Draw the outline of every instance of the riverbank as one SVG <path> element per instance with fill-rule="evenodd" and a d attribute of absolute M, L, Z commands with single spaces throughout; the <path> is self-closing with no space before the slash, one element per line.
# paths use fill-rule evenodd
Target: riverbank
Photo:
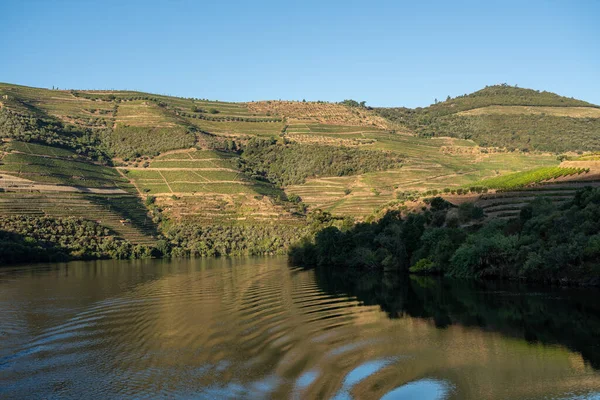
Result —
<path fill-rule="evenodd" d="M 460 278 L 521 280 L 546 283 L 600 285 L 600 188 L 585 188 L 578 191 L 572 200 L 559 206 L 544 198 L 534 200 L 520 211 L 518 218 L 506 220 L 498 219 L 484 221 L 482 212 L 472 205 L 464 204 L 457 208 L 440 198 L 431 199 L 428 208 L 421 213 L 412 213 L 404 217 L 398 212 L 389 212 L 378 222 L 358 224 L 345 232 L 333 226 L 320 231 L 312 241 L 305 241 L 291 249 L 290 258 L 294 264 L 305 266 L 318 266 L 341 270 L 390 270 L 430 275 L 438 274 Z"/>

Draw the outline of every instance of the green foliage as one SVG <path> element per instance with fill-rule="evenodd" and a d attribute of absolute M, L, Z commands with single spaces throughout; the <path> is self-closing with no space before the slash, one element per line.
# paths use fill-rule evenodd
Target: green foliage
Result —
<path fill-rule="evenodd" d="M 429 124 L 417 127 L 416 132 L 422 136 L 449 136 L 464 139 L 471 139 L 481 146 L 505 148 L 511 150 L 560 152 L 578 150 L 600 150 L 600 137 L 596 134 L 600 129 L 600 118 L 577 118 L 542 115 L 485 115 L 469 116 L 449 115 L 432 120 Z"/>
<path fill-rule="evenodd" d="M 330 146 L 294 143 L 280 144 L 275 140 L 253 138 L 243 148 L 241 159 L 241 168 L 248 174 L 257 179 L 267 180 L 278 185 L 284 186 L 303 183 L 308 177 L 331 176 L 343 176 L 360 174 L 368 172 L 397 168 L 401 166 L 402 159 L 396 154 L 379 151 L 342 147 L 337 148 Z"/>
<path fill-rule="evenodd" d="M 146 127 L 124 126 L 119 126 L 114 131 L 110 132 L 103 136 L 103 140 L 107 147 L 110 148 L 114 155 L 120 157 L 132 157 L 134 158 L 145 155 L 150 156 L 155 156 L 163 152 L 176 149 L 189 148 L 195 144 L 196 139 L 194 134 L 187 129 L 183 127 L 164 128 L 158 127 L 152 128 Z"/>
<path fill-rule="evenodd" d="M 552 179 L 584 173 L 589 171 L 589 169 L 578 168 L 568 167 L 570 168 L 556 167 L 542 167 L 536 169 L 504 175 L 479 181 L 472 184 L 478 187 L 483 187 L 491 189 L 510 190 L 520 188 Z"/>
<path fill-rule="evenodd" d="M 426 258 L 423 258 L 418 261 L 412 266 L 409 269 L 410 272 L 416 274 L 430 274 L 438 271 L 434 263 L 430 260 Z"/>
<path fill-rule="evenodd" d="M 364 108 L 366 103 L 365 101 L 358 102 L 358 101 L 350 99 L 348 99 L 340 102 L 340 104 L 350 107 L 360 107 Z"/>
<path fill-rule="evenodd" d="M 165 233 L 170 249 L 170 255 L 175 256 L 229 256 L 252 255 L 285 254 L 291 244 L 298 242 L 301 238 L 309 233 L 308 227 L 292 225 L 211 225 L 186 224 L 181 223 L 171 227 Z"/>
<path fill-rule="evenodd" d="M 326 228 L 316 235 L 314 242 L 305 242 L 299 246 L 291 249 L 290 256 L 294 262 L 308 266 L 324 266 L 337 269 L 353 269 L 393 268 L 403 271 L 426 273 L 440 272 L 457 277 L 493 277 L 527 279 L 539 281 L 584 282 L 600 284 L 600 270 L 592 266 L 600 262 L 600 188 L 588 187 L 577 192 L 575 198 L 559 207 L 543 197 L 534 201 L 522 211 L 518 220 L 495 220 L 481 227 L 473 226 L 455 228 L 443 223 L 448 209 L 438 205 L 421 214 L 410 214 L 403 220 L 397 212 L 389 212 L 378 223 L 360 224 L 345 232 L 333 227 Z M 464 206 L 458 211 L 463 220 L 469 217 L 480 217 L 480 213 L 474 208 Z"/>
<path fill-rule="evenodd" d="M 153 205 L 155 203 L 156 199 L 154 196 L 147 196 L 145 202 L 145 206 L 148 206 L 146 207 Z"/>
<path fill-rule="evenodd" d="M 23 114 L 12 111 L 5 108 L 0 108 L 0 138 L 7 138 L 25 142 L 41 143 L 61 148 L 72 149 L 76 154 L 89 157 L 104 162 L 109 162 L 109 158 L 106 153 L 105 149 L 101 143 L 97 133 L 87 129 L 78 128 L 74 126 L 66 126 L 59 121 L 48 117 L 40 118 L 32 114 Z"/>
<path fill-rule="evenodd" d="M 398 122 L 403 122 L 406 118 L 410 119 L 415 115 L 422 117 L 438 117 L 478 108 L 493 106 L 540 106 L 563 107 L 599 107 L 595 105 L 584 101 L 564 97 L 550 92 L 514 87 L 504 84 L 489 86 L 474 93 L 462 95 L 444 102 L 439 102 L 424 109 L 419 109 L 413 110 L 405 108 L 379 108 L 375 110 L 380 114 L 385 117 Z"/>
<path fill-rule="evenodd" d="M 118 259 L 151 257 L 151 248 L 143 246 L 136 246 L 116 236 L 114 232 L 94 222 L 76 218 L 60 218 L 42 217 L 12 216 L 0 218 L 0 263 L 10 263 L 40 261 L 52 261 L 78 259 L 116 258 Z"/>

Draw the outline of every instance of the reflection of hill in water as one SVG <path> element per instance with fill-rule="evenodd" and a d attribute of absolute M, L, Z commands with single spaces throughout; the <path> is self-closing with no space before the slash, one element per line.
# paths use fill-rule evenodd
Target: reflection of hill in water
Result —
<path fill-rule="evenodd" d="M 559 344 L 581 354 L 586 362 L 596 369 L 600 369 L 600 305 L 597 301 L 600 291 L 594 288 L 553 288 L 529 286 L 510 282 L 481 282 L 465 280 L 447 280 L 429 277 L 399 276 L 395 274 L 378 274 L 374 273 L 357 276 L 349 273 L 337 274 L 330 271 L 316 270 L 318 285 L 326 292 L 355 296 L 366 305 L 379 305 L 391 320 L 405 316 L 431 319 L 437 328 L 445 328 L 456 324 L 467 327 L 473 326 L 489 331 L 499 332 L 510 337 L 523 339 L 530 343 Z"/>
<path fill-rule="evenodd" d="M 444 286 L 433 280 L 399 280 L 390 276 L 355 279 L 327 277 L 319 272 L 288 268 L 285 258 L 232 259 L 103 261 L 54 265 L 43 268 L 24 268 L 16 273 L 0 270 L 0 398 L 145 398 L 331 398 L 336 395 L 370 399 L 384 396 L 426 399 L 425 393 L 463 399 L 526 399 L 585 395 L 600 387 L 600 373 L 585 363 L 581 356 L 562 347 L 526 343 L 522 318 L 543 343 L 563 343 L 575 350 L 593 354 L 567 323 L 581 321 L 579 330 L 592 332 L 596 320 L 584 307 L 574 312 L 564 296 L 520 296 L 498 287 L 474 288 L 463 282 Z M 566 337 L 574 337 L 574 344 L 553 339 L 562 328 Z M 556 309 L 562 324 L 544 315 Z M 549 329 L 537 328 L 545 322 Z M 416 390 L 419 396 L 407 395 Z"/>

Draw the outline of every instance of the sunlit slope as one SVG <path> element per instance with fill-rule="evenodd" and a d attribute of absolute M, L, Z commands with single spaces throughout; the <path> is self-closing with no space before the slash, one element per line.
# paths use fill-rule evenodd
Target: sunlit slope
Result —
<path fill-rule="evenodd" d="M 549 93 L 503 86 L 492 86 L 475 93 L 440 102 L 424 109 L 372 109 L 361 104 L 293 101 L 267 101 L 234 103 L 194 98 L 182 98 L 131 91 L 52 90 L 0 84 L 0 110 L 9 122 L 0 126 L 0 136 L 7 141 L 0 171 L 11 178 L 4 181 L 29 190 L 79 192 L 83 190 L 99 195 L 134 195 L 143 203 L 148 196 L 155 196 L 158 207 L 173 221 L 191 220 L 208 223 L 297 220 L 297 210 L 285 198 L 292 196 L 313 210 L 319 208 L 336 214 L 364 218 L 389 203 L 405 198 L 406 194 L 465 187 L 483 179 L 540 167 L 559 166 L 556 152 L 571 150 L 594 150 L 600 135 L 596 129 L 600 115 L 600 108 L 591 104 Z M 242 169 L 239 162 L 245 144 L 254 137 L 275 138 L 278 144 L 296 143 L 324 148 L 351 148 L 392 153 L 402 158 L 402 164 L 390 169 L 364 173 L 344 169 L 330 175 L 316 173 L 301 182 L 281 184 L 254 176 L 252 171 Z M 298 163 L 285 168 L 303 167 Z"/>
<path fill-rule="evenodd" d="M 117 168 L 135 185 L 141 196 L 153 195 L 168 217 L 176 221 L 214 223 L 261 222 L 291 221 L 295 219 L 290 212 L 275 201 L 285 194 L 273 185 L 255 180 L 242 173 L 238 167 L 238 157 L 230 152 L 195 150 L 179 151 L 165 154 L 152 160 L 146 167 L 125 166 Z"/>
<path fill-rule="evenodd" d="M 364 147 L 396 152 L 405 156 L 405 165 L 398 169 L 364 174 L 355 176 L 310 179 L 304 184 L 291 186 L 285 191 L 298 195 L 308 204 L 338 214 L 359 217 L 367 215 L 383 205 L 401 198 L 405 192 L 424 192 L 435 189 L 441 191 L 446 188 L 458 188 L 485 178 L 512 172 L 521 171 L 541 166 L 554 166 L 559 164 L 554 155 L 546 154 L 532 154 L 517 152 L 489 152 L 476 146 L 471 142 L 452 139 L 424 139 L 416 137 L 380 133 L 382 134 L 364 134 L 365 138 L 373 139 L 374 143 Z"/>
<path fill-rule="evenodd" d="M 476 204 L 483 209 L 488 218 L 517 218 L 523 207 L 536 198 L 542 197 L 554 203 L 562 203 L 572 199 L 578 190 L 587 186 L 600 187 L 600 162 L 594 161 L 563 161 L 558 168 L 540 169 L 534 170 L 529 173 L 527 171 L 520 173 L 492 179 L 481 183 L 490 183 L 498 189 L 507 188 L 494 193 L 485 194 L 476 198 Z M 521 181 L 521 187 L 514 187 L 515 183 Z M 530 176 L 530 183 L 525 180 L 526 176 Z M 541 175 L 546 179 L 539 182 Z M 552 170 L 557 172 L 552 174 Z"/>

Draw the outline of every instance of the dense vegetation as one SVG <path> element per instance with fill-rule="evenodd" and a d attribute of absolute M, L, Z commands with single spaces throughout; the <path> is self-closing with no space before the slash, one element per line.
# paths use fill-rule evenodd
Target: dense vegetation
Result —
<path fill-rule="evenodd" d="M 163 152 L 171 150 L 192 147 L 195 143 L 196 139 L 194 133 L 183 127 L 165 128 L 158 127 L 154 128 L 129 126 L 118 126 L 115 130 L 107 133 L 103 138 L 107 146 L 115 156 L 119 157 L 132 158 L 143 156 L 156 156 Z"/>
<path fill-rule="evenodd" d="M 430 107 L 430 112 L 439 115 L 443 115 L 467 110 L 495 105 L 508 106 L 541 106 L 564 107 L 599 107 L 584 101 L 566 97 L 550 92 L 517 87 L 504 84 L 496 85 L 488 86 L 478 91 L 453 98 L 448 97 L 445 102 L 438 102 Z"/>
<path fill-rule="evenodd" d="M 468 204 L 461 205 L 456 213 L 450 205 L 440 198 L 433 198 L 430 209 L 420 214 L 413 213 L 404 218 L 397 212 L 389 212 L 379 222 L 359 224 L 346 232 L 330 226 L 316 235 L 314 242 L 307 241 L 291 250 L 292 261 L 300 264 L 345 269 L 384 268 L 417 273 L 441 273 L 458 277 L 491 277 L 529 279 L 539 281 L 568 281 L 600 283 L 600 189 L 588 188 L 578 191 L 573 200 L 559 206 L 546 199 L 539 199 L 522 209 L 518 219 L 508 220 L 494 220 L 481 226 L 471 224 L 483 216 L 481 210 Z"/>
<path fill-rule="evenodd" d="M 82 259 L 124 259 L 153 257 L 230 256 L 284 254 L 290 246 L 311 231 L 311 225 L 287 225 L 281 224 L 267 225 L 211 225 L 188 223 L 174 225 L 165 230 L 165 236 L 153 246 L 134 245 L 122 239 L 109 229 L 94 222 L 79 218 L 63 218 L 18 216 L 0 217 L 0 265 L 13 263 L 62 261 Z"/>
<path fill-rule="evenodd" d="M 6 108 L 0 108 L 0 138 L 6 138 L 13 139 L 25 142 L 41 143 L 74 150 L 77 154 L 84 155 L 103 162 L 109 162 L 110 158 L 107 155 L 98 135 L 94 132 L 88 129 L 83 129 L 73 126 L 67 126 L 56 120 L 49 118 L 39 118 L 33 115 L 26 115 L 11 111 Z"/>
<path fill-rule="evenodd" d="M 399 155 L 380 151 L 367 150 L 345 147 L 335 147 L 322 145 L 293 143 L 280 144 L 274 139 L 251 139 L 243 148 L 241 159 L 241 168 L 255 178 L 266 180 L 281 186 L 303 183 L 308 177 L 331 176 L 343 176 L 360 174 L 368 172 L 397 168 L 401 166 L 402 160 Z"/>
<path fill-rule="evenodd" d="M 600 118 L 574 118 L 565 116 L 537 115 L 526 114 L 514 115 L 489 114 L 475 115 L 458 115 L 459 112 L 489 106 L 540 106 L 563 107 L 599 107 L 586 102 L 560 96 L 553 93 L 518 88 L 505 85 L 491 86 L 471 94 L 448 99 L 425 108 L 410 109 L 406 108 L 382 108 L 376 109 L 379 115 L 399 124 L 424 137 L 438 137 L 447 136 L 473 140 L 480 145 L 506 148 L 512 150 L 562 152 L 572 150 L 600 150 Z"/>
<path fill-rule="evenodd" d="M 274 225 L 212 225 L 190 224 L 179 224 L 173 226 L 165 232 L 166 238 L 166 250 L 173 256 L 229 256 L 252 255 L 285 254 L 290 245 L 297 242 L 300 238 L 308 233 L 308 228 L 304 226 L 278 224 Z"/>
<path fill-rule="evenodd" d="M 37 261 L 62 261 L 76 259 L 114 258 L 119 259 L 149 257 L 153 254 L 150 248 L 143 246 L 136 246 L 118 237 L 107 228 L 103 227 L 96 223 L 78 218 L 61 218 L 18 216 L 0 217 L 0 264 Z"/>
<path fill-rule="evenodd" d="M 433 119 L 428 124 L 420 126 L 415 131 L 422 136 L 449 136 L 464 139 L 471 139 L 482 146 L 506 148 L 510 150 L 563 152 L 573 150 L 600 150 L 600 118 L 578 118 L 537 115 L 520 115 L 516 116 L 494 115 L 462 116 L 451 115 Z"/>
<path fill-rule="evenodd" d="M 539 106 L 562 107 L 599 107 L 595 105 L 584 101 L 558 95 L 551 92 L 515 87 L 505 84 L 487 86 L 483 89 L 470 94 L 466 94 L 452 98 L 450 96 L 444 101 L 436 102 L 430 106 L 424 109 L 418 108 L 414 111 L 419 114 L 424 118 L 431 117 L 438 117 L 472 109 L 493 106 Z M 402 115 L 401 113 L 410 114 L 411 109 L 403 108 L 377 108 L 378 113 L 386 118 L 395 119 Z"/>

